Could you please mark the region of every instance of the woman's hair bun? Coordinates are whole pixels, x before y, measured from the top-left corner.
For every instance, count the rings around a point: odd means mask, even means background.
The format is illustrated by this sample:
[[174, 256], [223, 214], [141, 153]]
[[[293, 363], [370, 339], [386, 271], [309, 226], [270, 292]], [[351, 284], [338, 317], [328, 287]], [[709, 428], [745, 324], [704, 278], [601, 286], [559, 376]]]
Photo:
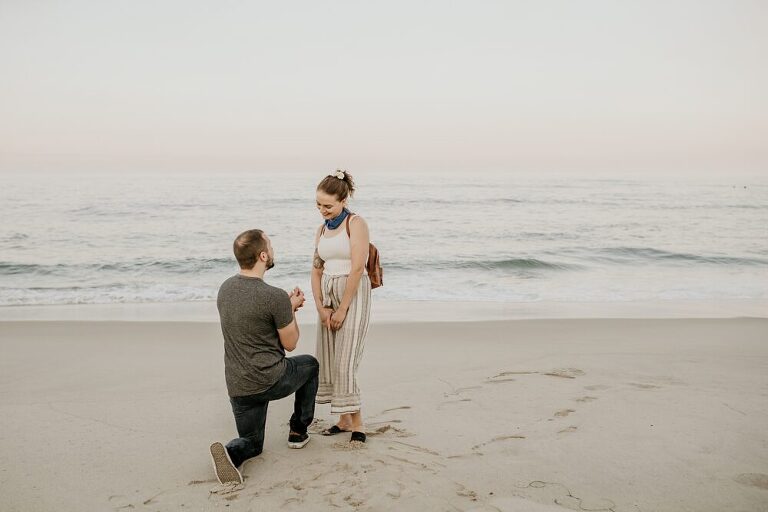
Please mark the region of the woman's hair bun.
[[352, 175], [345, 170], [337, 169], [322, 180], [318, 185], [317, 189], [335, 197], [340, 201], [342, 201], [354, 195], [355, 187], [354, 181]]

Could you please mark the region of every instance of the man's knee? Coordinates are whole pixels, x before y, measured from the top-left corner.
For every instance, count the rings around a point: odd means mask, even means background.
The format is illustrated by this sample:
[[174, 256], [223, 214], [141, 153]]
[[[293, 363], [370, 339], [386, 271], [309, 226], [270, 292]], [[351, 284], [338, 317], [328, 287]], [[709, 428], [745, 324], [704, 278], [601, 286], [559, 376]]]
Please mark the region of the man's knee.
[[319, 375], [319, 362], [313, 355], [305, 354], [290, 358], [294, 366], [299, 373], [313, 379]]
[[262, 453], [263, 449], [263, 437], [254, 436], [245, 438], [242, 437], [233, 439], [225, 446], [235, 467], [240, 467], [245, 461]]
[[311, 368], [316, 374], [319, 370], [319, 363], [317, 359], [312, 355], [306, 354], [307, 355], [297, 356], [302, 358], [301, 364]]
[[308, 357], [309, 357], [313, 375], [318, 375], [319, 373], [319, 363], [317, 359], [313, 356], [309, 355]]

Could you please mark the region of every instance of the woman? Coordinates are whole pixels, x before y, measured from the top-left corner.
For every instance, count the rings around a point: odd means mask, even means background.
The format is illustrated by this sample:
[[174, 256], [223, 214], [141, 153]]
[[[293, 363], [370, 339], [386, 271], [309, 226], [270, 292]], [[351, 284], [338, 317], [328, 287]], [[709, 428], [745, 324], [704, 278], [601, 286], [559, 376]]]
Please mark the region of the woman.
[[352, 176], [344, 171], [338, 170], [319, 182], [316, 192], [317, 206], [325, 222], [316, 231], [312, 279], [312, 289], [319, 316], [316, 356], [320, 364], [320, 377], [316, 403], [331, 403], [331, 414], [340, 414], [339, 421], [332, 427], [323, 431], [323, 436], [351, 432], [350, 442], [365, 442], [366, 438], [362, 422], [360, 394], [357, 378], [357, 371], [362, 355], [370, 314], [371, 285], [366, 269], [369, 247], [369, 231], [365, 220], [347, 209], [347, 204], [355, 190]]

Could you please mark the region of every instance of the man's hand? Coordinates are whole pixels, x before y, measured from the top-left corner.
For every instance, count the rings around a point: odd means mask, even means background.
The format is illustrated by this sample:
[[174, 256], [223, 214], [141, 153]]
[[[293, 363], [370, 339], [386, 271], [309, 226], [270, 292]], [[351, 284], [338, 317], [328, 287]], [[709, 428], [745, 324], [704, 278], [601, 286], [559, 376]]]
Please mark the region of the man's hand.
[[302, 307], [305, 301], [305, 297], [303, 292], [300, 288], [296, 287], [294, 290], [289, 293], [289, 296], [294, 313], [297, 310]]

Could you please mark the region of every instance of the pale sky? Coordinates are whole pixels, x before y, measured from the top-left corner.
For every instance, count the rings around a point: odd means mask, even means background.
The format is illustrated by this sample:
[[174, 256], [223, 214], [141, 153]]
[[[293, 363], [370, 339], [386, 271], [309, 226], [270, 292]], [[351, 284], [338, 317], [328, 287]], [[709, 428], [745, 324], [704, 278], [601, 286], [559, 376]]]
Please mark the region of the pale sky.
[[210, 0], [148, 1], [62, 1], [0, 0], [0, 172], [105, 172], [239, 170], [269, 171], [346, 169], [370, 171], [560, 172], [626, 174], [646, 172], [676, 175], [768, 172], [768, 2], [762, 1], [426, 1], [343, 1], [271, 2]]

